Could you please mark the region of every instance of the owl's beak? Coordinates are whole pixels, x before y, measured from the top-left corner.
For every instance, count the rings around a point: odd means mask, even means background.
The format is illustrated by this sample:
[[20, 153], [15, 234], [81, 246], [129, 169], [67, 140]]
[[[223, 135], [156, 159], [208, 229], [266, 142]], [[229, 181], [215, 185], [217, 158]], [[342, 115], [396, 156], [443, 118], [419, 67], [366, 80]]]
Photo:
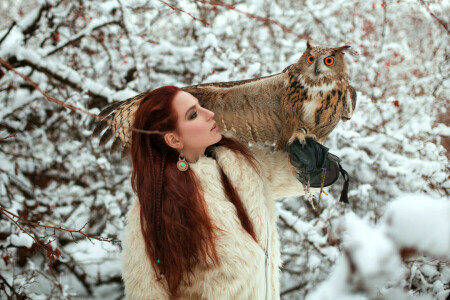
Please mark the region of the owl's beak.
[[320, 73], [320, 71], [317, 60], [315, 63], [314, 72], [314, 73], [317, 77]]

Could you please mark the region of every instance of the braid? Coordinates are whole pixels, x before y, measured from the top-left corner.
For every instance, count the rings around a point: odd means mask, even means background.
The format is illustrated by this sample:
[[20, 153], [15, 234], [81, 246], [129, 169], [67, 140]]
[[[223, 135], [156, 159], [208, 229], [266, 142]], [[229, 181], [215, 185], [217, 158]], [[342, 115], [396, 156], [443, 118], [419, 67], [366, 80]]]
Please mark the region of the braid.
[[[150, 158], [150, 164], [149, 168], [152, 173], [154, 169], [153, 166], [153, 156], [151, 144], [150, 135], [147, 135], [146, 143], [148, 150]], [[152, 195], [152, 199], [155, 199], [155, 189], [154, 182], [152, 182], [152, 189], [151, 187]]]
[[161, 221], [160, 223], [161, 217], [161, 204], [162, 192], [163, 180], [165, 163], [166, 153], [164, 152], [162, 157], [161, 168], [158, 185], [158, 189], [157, 206], [157, 226], [158, 234], [161, 235]]
[[[151, 177], [157, 180], [151, 180], [151, 198], [152, 208], [155, 216], [154, 220], [154, 224], [156, 231], [154, 237], [154, 253], [157, 263], [160, 264], [159, 268], [163, 267], [161, 260], [162, 260], [161, 253], [158, 253], [161, 251], [163, 236], [162, 237], [161, 214], [161, 210], [162, 190], [164, 171], [165, 166], [166, 152], [163, 152], [161, 159], [161, 167], [160, 172], [158, 177], [154, 176]], [[147, 137], [146, 144], [148, 150], [150, 158], [150, 171], [155, 175], [153, 151], [151, 144], [150, 136]], [[155, 268], [158, 282], [164, 276], [162, 272], [157, 273]], [[159, 156], [158, 150], [155, 155]]]
[[[152, 180], [150, 184], [152, 185], [149, 187], [151, 191], [151, 202], [149, 202], [153, 204], [153, 210], [156, 214], [157, 218], [154, 219], [154, 223], [155, 221], [157, 226], [158, 226], [158, 204], [156, 200], [156, 188], [154, 180]], [[153, 164], [154, 166], [153, 153], [151, 143], [150, 135], [147, 135], [146, 144], [149, 153], [150, 159], [149, 172], [153, 173], [154, 171]], [[155, 243], [159, 243], [159, 237], [161, 236], [156, 235]], [[156, 176], [152, 176], [153, 179]]]

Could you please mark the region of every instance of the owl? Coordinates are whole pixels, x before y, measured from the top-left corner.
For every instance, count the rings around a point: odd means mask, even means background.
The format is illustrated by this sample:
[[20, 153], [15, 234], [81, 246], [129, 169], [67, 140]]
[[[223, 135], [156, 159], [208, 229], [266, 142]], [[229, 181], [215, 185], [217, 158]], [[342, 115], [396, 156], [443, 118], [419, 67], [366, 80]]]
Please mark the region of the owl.
[[350, 120], [356, 105], [356, 91], [349, 83], [348, 73], [343, 52], [351, 47], [345, 46], [336, 48], [314, 47], [308, 42], [306, 50], [297, 63], [287, 68], [286, 73], [288, 84], [281, 97], [280, 104], [282, 119], [282, 125], [276, 148], [284, 149], [286, 142], [293, 142], [296, 137], [302, 144], [306, 136], [310, 136], [322, 143], [335, 127], [341, 119], [345, 121]]
[[[344, 53], [351, 46], [344, 46], [335, 48], [315, 47], [308, 41], [304, 52], [298, 61], [277, 74], [258, 78], [237, 81], [201, 84], [182, 88], [199, 99], [201, 105], [215, 113], [214, 119], [222, 131], [232, 131], [241, 142], [266, 145], [275, 145], [275, 150], [285, 150], [286, 143], [299, 139], [302, 143], [307, 136], [312, 137], [322, 143], [341, 119], [345, 121], [351, 118], [356, 104], [356, 93], [354, 88], [350, 86]], [[146, 92], [134, 97], [112, 105], [103, 110], [100, 114], [103, 118], [98, 124], [93, 133], [95, 137], [108, 127], [100, 141], [101, 145], [106, 143], [110, 138], [114, 136], [111, 152], [122, 146], [122, 156], [126, 156], [130, 147], [131, 125], [134, 118], [134, 114]]]

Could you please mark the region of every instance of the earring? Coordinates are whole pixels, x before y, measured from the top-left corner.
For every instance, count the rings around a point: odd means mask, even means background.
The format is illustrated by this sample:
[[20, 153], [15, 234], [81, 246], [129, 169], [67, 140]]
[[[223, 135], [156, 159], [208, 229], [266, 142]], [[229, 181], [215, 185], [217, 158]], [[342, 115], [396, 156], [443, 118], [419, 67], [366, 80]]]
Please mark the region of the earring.
[[181, 153], [180, 152], [179, 161], [177, 163], [177, 168], [181, 171], [183, 172], [188, 170], [189, 166], [188, 162], [185, 159], [184, 155]]

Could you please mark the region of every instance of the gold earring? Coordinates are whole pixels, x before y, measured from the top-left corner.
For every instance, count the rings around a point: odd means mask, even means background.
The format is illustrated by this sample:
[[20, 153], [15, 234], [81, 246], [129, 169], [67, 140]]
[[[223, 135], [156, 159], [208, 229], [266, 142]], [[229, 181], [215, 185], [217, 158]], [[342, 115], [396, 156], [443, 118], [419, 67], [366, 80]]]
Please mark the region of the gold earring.
[[177, 163], [177, 168], [181, 171], [183, 172], [188, 170], [189, 166], [188, 162], [186, 161], [184, 156], [183, 153], [180, 153], [179, 160]]

